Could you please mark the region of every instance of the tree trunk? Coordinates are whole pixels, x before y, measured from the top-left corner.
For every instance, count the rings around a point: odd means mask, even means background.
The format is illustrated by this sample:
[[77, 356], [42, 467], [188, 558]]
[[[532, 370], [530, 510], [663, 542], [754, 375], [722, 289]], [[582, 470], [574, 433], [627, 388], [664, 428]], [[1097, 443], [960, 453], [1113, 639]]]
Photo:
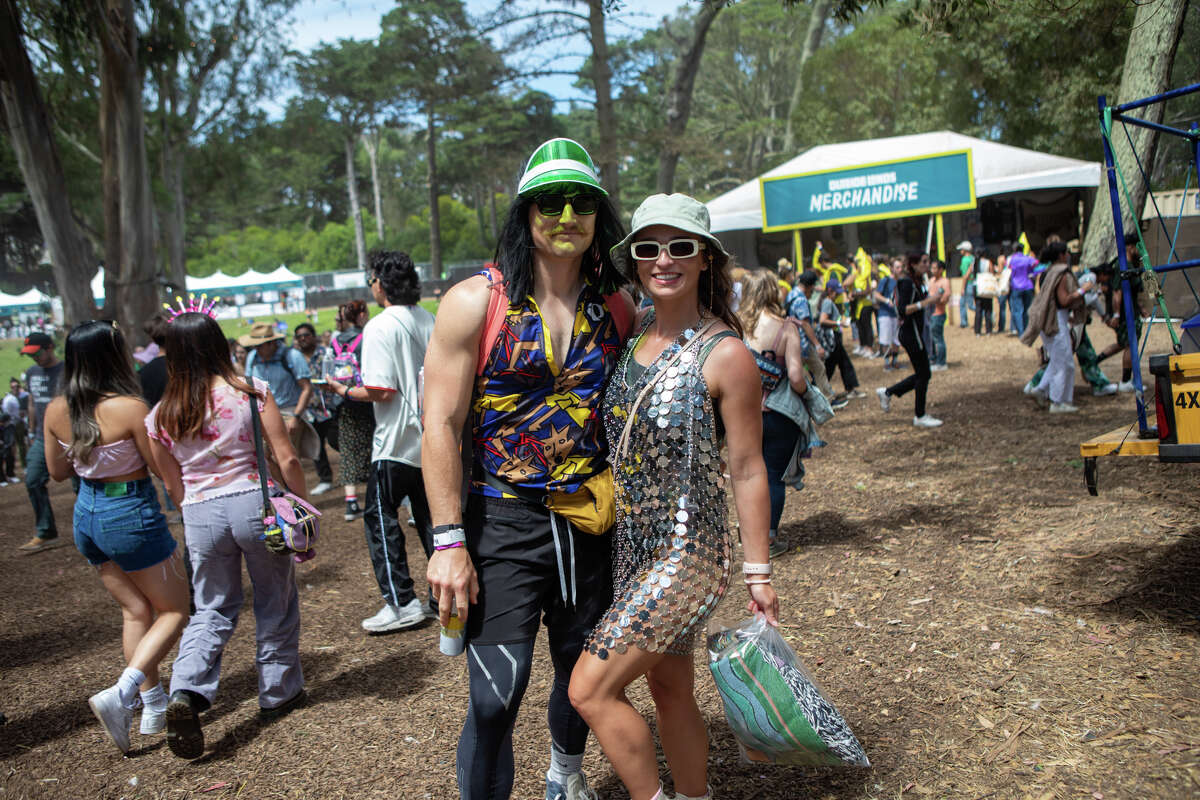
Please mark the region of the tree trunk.
[[489, 215], [489, 222], [491, 233], [492, 242], [498, 242], [499, 236], [498, 215], [496, 201], [496, 192], [494, 188], [488, 187]]
[[440, 237], [440, 217], [437, 164], [436, 159], [436, 133], [434, 109], [432, 101], [427, 104], [426, 114], [427, 118], [427, 159], [430, 211], [430, 243], [431, 277], [442, 278], [442, 259]]
[[618, 149], [617, 144], [618, 133], [611, 91], [611, 70], [605, 30], [605, 0], [588, 0], [589, 10], [589, 36], [592, 48], [592, 78], [596, 96], [596, 115], [598, 130], [598, 140], [594, 158], [599, 168], [601, 184], [607, 191], [614, 206], [620, 213], [619, 192], [619, 166], [617, 156]]
[[[1183, 26], [1189, 0], [1160, 0], [1138, 5], [1127, 48], [1116, 105], [1166, 91]], [[1107, 177], [1102, 175], [1082, 248], [1081, 264], [1099, 264], [1112, 260], [1117, 248]], [[1130, 193], [1132, 207], [1125, 202], [1124, 193], [1120, 193], [1124, 231], [1130, 232], [1137, 223], [1145, 199], [1147, 187], [1120, 123], [1115, 122], [1111, 134], [1113, 149]], [[1147, 169], [1153, 164], [1158, 133], [1140, 127], [1128, 126], [1137, 156]], [[1134, 112], [1138, 117], [1156, 122], [1162, 121], [1165, 104], [1156, 103]]]
[[[657, 191], [661, 193], [672, 193], [676, 170], [680, 154], [680, 145], [689, 119], [694, 86], [708, 32], [715, 17], [723, 7], [723, 3], [713, 0], [706, 0], [696, 18], [692, 38], [687, 48], [679, 57], [672, 85], [669, 91], [666, 115], [666, 135], [660, 155], [657, 179]], [[820, 0], [827, 3], [831, 0]]]
[[357, 191], [354, 157], [357, 135], [350, 134], [345, 137], [345, 152], [347, 176], [347, 187], [351, 219], [354, 227], [357, 262], [358, 269], [366, 271], [366, 255], [365, 236], [360, 204]]
[[783, 145], [783, 152], [787, 157], [793, 155], [795, 140], [793, 125], [794, 113], [799, 104], [803, 89], [803, 72], [807, 62], [819, 47], [833, 0], [815, 0], [810, 10], [810, 18], [802, 50], [796, 67], [792, 93], [788, 104]]
[[[131, 340], [139, 343], [146, 340], [140, 325], [155, 312], [160, 303], [154, 235], [154, 215], [146, 147], [141, 68], [137, 58], [138, 40], [132, 0], [107, 0], [103, 8], [97, 2], [93, 7], [93, 26], [101, 45], [101, 83], [107, 86], [107, 108], [113, 115], [108, 121], [114, 130], [105, 134], [105, 144], [115, 148], [104, 153], [105, 159], [113, 159], [119, 190], [119, 223], [120, 251], [118, 264], [106, 264], [106, 310], [112, 300], [111, 313], [123, 326]], [[108, 273], [115, 268], [117, 276], [112, 282], [115, 297], [107, 297]]]
[[167, 252], [166, 278], [169, 285], [167, 294], [179, 294], [186, 291], [186, 257], [184, 246], [186, 201], [184, 195], [184, 160], [187, 143], [186, 136], [177, 135], [172, 126], [177, 114], [178, 98], [173, 77], [177, 70], [176, 56], [157, 68], [159, 126], [161, 139], [160, 166], [163, 182], [167, 195], [167, 206], [160, 215], [163, 237]]
[[185, 232], [184, 161], [183, 146], [165, 135], [162, 144], [162, 165], [163, 179], [168, 195], [169, 207], [161, 218], [168, 259], [167, 279], [174, 294], [186, 291], [186, 256], [184, 244]]
[[377, 237], [381, 246], [385, 236], [380, 185], [378, 169], [378, 160], [379, 130], [364, 132], [362, 139], [368, 154], [373, 190], [374, 207]]
[[94, 254], [75, 222], [65, 178], [47, 113], [25, 48], [16, 0], [0, 0], [0, 103], [3, 109], [5, 126], [27, 189], [31, 197], [38, 223], [50, 255], [52, 272], [58, 293], [62, 299], [65, 322], [69, 325], [97, 316], [97, 310], [90, 291], [90, 281], [96, 269]]

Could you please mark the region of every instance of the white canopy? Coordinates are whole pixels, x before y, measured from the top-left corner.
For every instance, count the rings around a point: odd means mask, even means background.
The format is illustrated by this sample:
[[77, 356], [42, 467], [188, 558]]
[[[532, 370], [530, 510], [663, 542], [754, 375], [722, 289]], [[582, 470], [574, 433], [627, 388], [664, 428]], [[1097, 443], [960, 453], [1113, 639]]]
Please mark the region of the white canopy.
[[[206, 292], [212, 295], [244, 288], [277, 285], [303, 283], [303, 277], [282, 266], [268, 273], [251, 270], [236, 276], [229, 275], [219, 270], [210, 276], [202, 277], [187, 276], [187, 291], [194, 293]], [[99, 269], [91, 284], [93, 296], [97, 300], [104, 300], [104, 269]]]
[[27, 291], [19, 295], [9, 295], [0, 291], [0, 308], [18, 307], [27, 306], [37, 306], [50, 301], [50, 297], [35, 288], [32, 288]]
[[[1052, 155], [966, 136], [948, 130], [928, 133], [817, 146], [765, 173], [761, 177], [791, 175], [843, 168], [965, 149], [972, 149], [972, 163], [977, 197], [1032, 190], [1099, 186], [1101, 175], [1100, 164]], [[762, 228], [762, 212], [758, 177], [712, 200], [707, 204], [711, 217], [711, 231], [716, 232]]]

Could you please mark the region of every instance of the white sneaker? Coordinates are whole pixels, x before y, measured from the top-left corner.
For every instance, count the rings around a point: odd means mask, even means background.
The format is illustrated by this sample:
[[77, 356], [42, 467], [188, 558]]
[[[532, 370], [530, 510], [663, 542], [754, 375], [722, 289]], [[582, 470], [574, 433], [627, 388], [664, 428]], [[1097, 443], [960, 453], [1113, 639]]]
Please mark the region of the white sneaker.
[[598, 800], [598, 794], [587, 785], [586, 779], [582, 771], [569, 776], [565, 785], [550, 780], [547, 775], [546, 782], [546, 791], [545, 796], [546, 800]]
[[1022, 390], [1023, 394], [1028, 395], [1034, 394], [1035, 386], [1031, 378], [1031, 380], [1025, 384]]
[[1111, 382], [1103, 387], [1098, 388], [1094, 388], [1092, 394], [1098, 397], [1103, 396], [1107, 396], [1115, 394], [1118, 392], [1118, 384]]
[[1049, 409], [1049, 413], [1074, 413], [1080, 411], [1077, 406], [1067, 403], [1052, 403]]
[[14, 477], [9, 478], [8, 481], [11, 484], [18, 484], [22, 482], [22, 479], [18, 478], [14, 476]]
[[933, 417], [927, 413], [926, 415], [919, 417], [913, 417], [913, 424], [915, 427], [926, 428], [935, 428], [943, 425], [943, 421]]
[[1117, 384], [1117, 391], [1124, 393], [1130, 393], [1134, 392], [1136, 388], [1131, 378], [1129, 381], [1124, 381]]
[[125, 706], [121, 701], [118, 688], [114, 685], [92, 696], [88, 702], [92, 711], [110, 737], [123, 754], [130, 750], [129, 730], [132, 722], [133, 710]]
[[143, 707], [140, 719], [139, 732], [142, 735], [150, 735], [160, 733], [165, 729], [166, 711], [165, 704], [161, 710], [154, 710], [146, 706]]
[[887, 393], [886, 387], [880, 387], [875, 390], [882, 410], [886, 412], [890, 411], [891, 398]]
[[381, 633], [401, 630], [414, 627], [424, 622], [426, 618], [425, 613], [420, 600], [414, 597], [410, 602], [399, 608], [386, 603], [377, 614], [362, 621], [362, 628], [370, 633]]
[[320, 495], [328, 491], [332, 488], [332, 484], [328, 482], [322, 481], [317, 484], [310, 492], [310, 496], [315, 496]]

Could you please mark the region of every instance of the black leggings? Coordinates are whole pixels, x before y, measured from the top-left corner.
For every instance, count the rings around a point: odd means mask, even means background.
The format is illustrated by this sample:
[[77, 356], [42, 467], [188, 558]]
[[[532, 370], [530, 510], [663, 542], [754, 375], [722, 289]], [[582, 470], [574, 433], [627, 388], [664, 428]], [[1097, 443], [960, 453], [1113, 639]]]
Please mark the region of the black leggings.
[[898, 397], [915, 388], [915, 416], [922, 417], [926, 414], [926, 396], [931, 374], [928, 356], [920, 339], [912, 331], [910, 326], [906, 324], [902, 327], [898, 338], [908, 356], [914, 372], [886, 390], [888, 395]]
[[825, 360], [825, 367], [828, 378], [832, 384], [835, 369], [840, 369], [845, 392], [850, 392], [857, 388], [859, 384], [854, 366], [843, 344], [839, 335], [835, 347], [827, 356]]
[[976, 312], [974, 322], [974, 331], [977, 335], [981, 334], [981, 327], [985, 327], [987, 334], [991, 334], [993, 330], [993, 298], [989, 297], [976, 297]]
[[874, 342], [873, 319], [875, 311], [874, 306], [865, 306], [862, 311], [856, 322], [859, 338], [859, 343], [861, 347], [868, 349], [873, 348]]
[[[512, 740], [513, 727], [529, 679], [534, 640], [510, 644], [469, 644], [466, 654], [469, 668], [469, 703], [466, 721], [459, 740], [457, 752], [457, 779], [462, 800], [506, 800], [511, 793], [515, 773]], [[548, 707], [548, 721], [553, 745], [561, 752], [574, 755], [584, 752], [589, 729], [567, 698], [570, 675], [581, 650], [582, 641], [578, 635], [561, 636], [552, 631], [549, 638], [554, 677]]]

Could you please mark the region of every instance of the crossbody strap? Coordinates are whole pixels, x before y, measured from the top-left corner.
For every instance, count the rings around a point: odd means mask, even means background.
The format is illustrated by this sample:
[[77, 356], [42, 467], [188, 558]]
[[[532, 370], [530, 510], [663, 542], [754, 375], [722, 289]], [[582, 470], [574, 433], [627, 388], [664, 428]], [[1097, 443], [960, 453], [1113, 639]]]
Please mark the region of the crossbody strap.
[[268, 471], [264, 450], [261, 420], [258, 405], [258, 396], [252, 392], [250, 396], [252, 428], [262, 497], [264, 518], [275, 516], [269, 500], [270, 496], [267, 479]]
[[[267, 477], [269, 473], [265, 456], [262, 426], [260, 413], [258, 409], [258, 399], [256, 395], [250, 394], [252, 426], [264, 508], [264, 516], [274, 516], [274, 511], [270, 503], [270, 493], [267, 481]], [[279, 482], [285, 492], [294, 494], [281, 473]]]

